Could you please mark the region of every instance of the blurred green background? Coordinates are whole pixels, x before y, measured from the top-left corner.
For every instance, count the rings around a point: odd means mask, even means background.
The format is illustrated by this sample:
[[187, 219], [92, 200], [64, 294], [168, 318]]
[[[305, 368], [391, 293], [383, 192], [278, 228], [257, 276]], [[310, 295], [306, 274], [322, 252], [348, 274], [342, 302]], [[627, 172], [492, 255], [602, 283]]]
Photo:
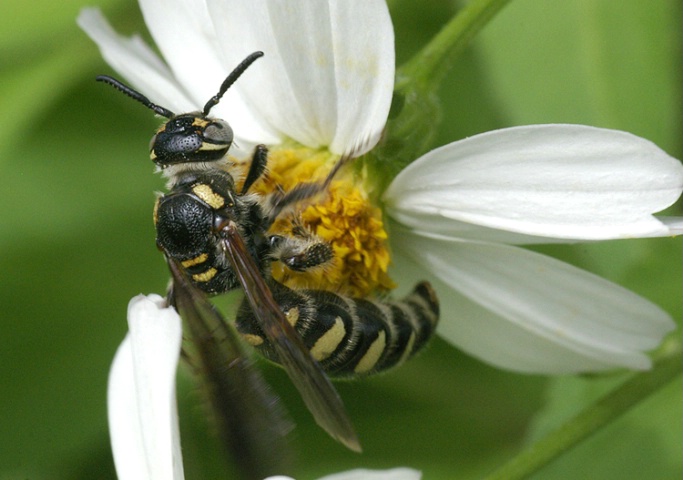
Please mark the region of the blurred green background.
[[[0, 25], [0, 166], [2, 170], [0, 240], [2, 283], [0, 298], [3, 346], [0, 350], [0, 479], [115, 479], [108, 443], [105, 401], [107, 373], [111, 359], [126, 331], [125, 308], [133, 294], [165, 291], [167, 269], [155, 246], [151, 215], [154, 193], [164, 187], [147, 157], [147, 143], [158, 121], [142, 107], [94, 81], [95, 74], [111, 73], [92, 42], [76, 27], [75, 16], [88, 0], [34, 1], [5, 0]], [[599, 0], [516, 0], [491, 22], [453, 69], [441, 90], [444, 114], [438, 145], [493, 128], [533, 123], [572, 122], [626, 130], [651, 140], [672, 155], [681, 158], [681, 74], [682, 14], [681, 1]], [[263, 367], [298, 424], [291, 441], [300, 458], [293, 473], [301, 480], [356, 467], [386, 468], [403, 465], [423, 470], [425, 479], [478, 478], [514, 454], [530, 438], [558, 423], [624, 378], [618, 375], [600, 379], [522, 376], [493, 370], [436, 339], [426, 353], [395, 372], [368, 381], [338, 384], [363, 443], [364, 455], [348, 453], [314, 425], [281, 370]], [[641, 479], [681, 478], [681, 382], [679, 378], [590, 440], [538, 474], [539, 479], [598, 478]], [[547, 248], [543, 250], [620, 283], [659, 304], [681, 322], [681, 239], [653, 239]], [[205, 424], [202, 396], [185, 376], [178, 393], [187, 479], [223, 478], [224, 459]], [[398, 63], [408, 60], [458, 10], [458, 2], [397, 0], [390, 2], [396, 33]], [[145, 31], [135, 2], [110, 0], [99, 3], [118, 30], [126, 34]], [[670, 211], [680, 215], [680, 203]]]

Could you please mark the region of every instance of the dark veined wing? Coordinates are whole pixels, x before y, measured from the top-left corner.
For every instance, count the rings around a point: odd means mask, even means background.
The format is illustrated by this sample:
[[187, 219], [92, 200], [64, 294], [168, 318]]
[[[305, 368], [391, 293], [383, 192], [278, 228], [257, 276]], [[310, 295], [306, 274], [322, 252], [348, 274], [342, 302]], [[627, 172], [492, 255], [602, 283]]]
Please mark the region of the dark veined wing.
[[244, 349], [236, 331], [229, 325], [201, 291], [190, 282], [175, 260], [167, 258], [173, 281], [172, 290], [169, 294], [170, 302], [175, 305], [189, 329], [195, 348], [187, 351], [191, 363], [203, 374], [220, 433], [244, 479], [261, 479], [272, 475], [285, 473], [289, 468], [290, 459], [289, 446], [284, 436], [293, 428], [279, 402]]
[[360, 453], [361, 447], [343, 403], [336, 390], [326, 375], [311, 355], [298, 334], [286, 319], [282, 311], [274, 299], [258, 268], [246, 247], [238, 231], [235, 223], [231, 221], [220, 230], [224, 236], [224, 245], [228, 256], [243, 288], [247, 299], [255, 315], [261, 323], [261, 328], [274, 348], [285, 370], [319, 425], [334, 438], [352, 450]]

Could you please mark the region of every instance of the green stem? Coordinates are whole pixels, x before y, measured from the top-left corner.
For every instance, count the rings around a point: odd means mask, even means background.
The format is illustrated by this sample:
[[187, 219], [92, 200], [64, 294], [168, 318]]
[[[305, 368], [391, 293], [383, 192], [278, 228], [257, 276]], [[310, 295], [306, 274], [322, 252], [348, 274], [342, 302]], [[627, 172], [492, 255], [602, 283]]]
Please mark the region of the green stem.
[[544, 466], [627, 411], [636, 404], [661, 388], [681, 373], [683, 359], [679, 345], [677, 351], [661, 358], [651, 371], [638, 374], [567, 422], [562, 426], [523, 451], [506, 464], [485, 478], [485, 480], [514, 480], [526, 478], [535, 473]]
[[377, 182], [378, 192], [381, 192], [396, 174], [407, 165], [432, 147], [440, 119], [439, 101], [436, 93], [445, 76], [457, 59], [474, 37], [510, 0], [473, 0], [445, 25], [439, 33], [418, 53], [409, 61], [397, 70], [394, 97], [384, 138], [373, 152], [368, 164]]
[[432, 85], [438, 85], [458, 57], [482, 28], [504, 7], [512, 0], [474, 0], [469, 3], [451, 20], [442, 29], [426, 46], [400, 69], [398, 77], [400, 79], [405, 77], [408, 82], [427, 82]]

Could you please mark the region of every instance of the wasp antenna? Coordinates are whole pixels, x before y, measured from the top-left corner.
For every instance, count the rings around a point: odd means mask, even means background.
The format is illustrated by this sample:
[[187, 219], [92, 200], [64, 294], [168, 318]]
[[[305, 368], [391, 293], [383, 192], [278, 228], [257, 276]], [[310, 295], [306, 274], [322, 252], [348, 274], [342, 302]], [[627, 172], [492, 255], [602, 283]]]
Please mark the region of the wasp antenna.
[[230, 73], [221, 86], [219, 92], [206, 103], [203, 110], [203, 115], [208, 115], [209, 111], [215, 106], [230, 87], [244, 72], [253, 62], [265, 54], [261, 51], [256, 51], [248, 56]]
[[170, 118], [175, 114], [167, 109], [153, 103], [145, 96], [112, 77], [105, 75], [98, 75], [96, 80], [110, 85], [128, 96], [141, 103], [159, 115]]

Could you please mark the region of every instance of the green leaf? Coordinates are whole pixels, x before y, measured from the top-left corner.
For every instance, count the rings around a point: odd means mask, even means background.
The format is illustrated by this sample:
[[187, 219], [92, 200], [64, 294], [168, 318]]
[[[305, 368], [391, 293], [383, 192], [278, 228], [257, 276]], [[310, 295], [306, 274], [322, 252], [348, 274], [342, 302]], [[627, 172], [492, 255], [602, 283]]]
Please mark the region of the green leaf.
[[3, 166], [2, 200], [6, 207], [0, 227], [0, 268], [4, 273], [0, 299], [5, 347], [0, 352], [0, 410], [7, 412], [0, 427], [0, 476], [10, 474], [8, 478], [34, 478], [34, 472], [46, 472], [46, 478], [75, 478], [59, 472], [72, 456], [81, 463], [91, 453], [100, 456], [103, 449], [108, 450], [106, 419], [106, 382], [111, 359], [126, 330], [126, 304], [134, 294], [164, 291], [168, 276], [164, 261], [155, 246], [152, 219], [153, 191], [161, 188], [163, 182], [152, 175], [153, 166], [145, 151], [156, 121], [131, 105], [129, 110], [118, 95], [96, 83], [89, 75], [32, 121], [18, 142], [10, 150], [9, 162]]
[[[5, 0], [0, 18], [0, 31], [4, 32], [0, 38], [0, 59], [7, 60], [9, 56], [13, 56], [16, 60], [24, 62], [31, 60], [31, 56], [45, 51], [46, 47], [53, 46], [47, 49], [53, 51], [59, 50], [64, 41], [78, 30], [75, 23], [75, 18], [83, 7], [94, 4], [95, 2], [88, 3], [81, 0], [62, 0], [58, 2], [47, 0], [36, 0], [29, 2], [18, 0]], [[113, 7], [117, 4], [128, 3], [121, 0], [101, 0], [96, 3], [101, 8]], [[21, 54], [29, 56], [21, 58]]]
[[628, 0], [617, 2], [606, 0], [579, 0], [556, 2], [528, 0], [513, 2], [480, 37], [480, 47], [489, 76], [490, 83], [513, 125], [543, 123], [578, 123], [626, 130], [654, 141], [674, 155], [681, 156], [680, 134], [681, 128], [681, 2], [674, 0], [651, 2]]
[[[595, 478], [632, 480], [664, 478], [679, 478], [683, 472], [680, 455], [680, 447], [683, 443], [683, 437], [680, 426], [683, 421], [683, 413], [680, 402], [681, 379], [678, 378], [645, 400], [622, 417], [557, 460], [532, 477], [540, 479]], [[571, 377], [553, 380], [549, 393], [549, 402], [544, 414], [538, 416], [530, 433], [532, 437], [537, 439], [577, 412], [578, 406], [588, 404], [613, 387], [617, 379], [591, 379]]]

